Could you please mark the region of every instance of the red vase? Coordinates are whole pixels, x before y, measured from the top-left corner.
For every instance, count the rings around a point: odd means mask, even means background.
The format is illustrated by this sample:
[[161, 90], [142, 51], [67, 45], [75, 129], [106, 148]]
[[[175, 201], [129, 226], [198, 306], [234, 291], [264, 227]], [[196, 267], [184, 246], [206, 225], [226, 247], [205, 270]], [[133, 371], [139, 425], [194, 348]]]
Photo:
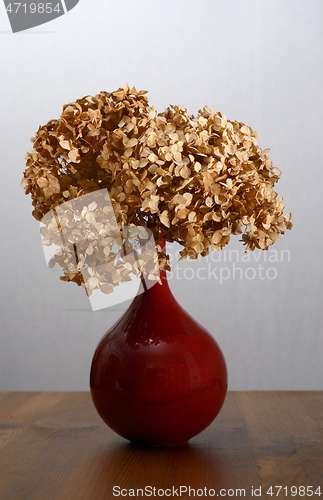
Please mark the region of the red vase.
[[227, 372], [224, 358], [221, 351], [212, 336], [188, 315], [175, 299], [170, 290], [164, 272], [161, 273], [163, 285], [156, 284], [142, 294], [136, 296], [128, 309], [119, 320], [106, 334], [99, 343], [93, 358], [90, 377], [91, 394], [95, 406], [103, 421], [118, 434], [133, 442], [151, 445], [172, 445], [184, 443], [207, 427], [214, 419], [222, 407], [227, 392]]

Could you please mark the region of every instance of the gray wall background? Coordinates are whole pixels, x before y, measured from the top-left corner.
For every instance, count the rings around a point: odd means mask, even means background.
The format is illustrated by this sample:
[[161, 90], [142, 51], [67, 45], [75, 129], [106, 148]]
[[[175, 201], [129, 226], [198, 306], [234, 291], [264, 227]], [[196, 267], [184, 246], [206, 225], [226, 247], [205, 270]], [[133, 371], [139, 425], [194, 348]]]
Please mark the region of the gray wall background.
[[[228, 364], [230, 389], [323, 389], [322, 274], [322, 188], [323, 184], [322, 151], [323, 123], [323, 2], [319, 0], [156, 0], [95, 0], [81, 0], [75, 9], [55, 21], [26, 32], [12, 35], [4, 7], [0, 5], [0, 81], [1, 207], [0, 390], [87, 390], [91, 358], [99, 339], [121, 313], [126, 304], [93, 313], [84, 292], [73, 284], [62, 283], [46, 267], [39, 235], [39, 225], [31, 216], [31, 202], [19, 186], [24, 168], [24, 154], [30, 147], [29, 139], [41, 124], [59, 116], [63, 104], [102, 90], [111, 91], [126, 83], [149, 91], [150, 102], [161, 112], [168, 104], [184, 104], [192, 114], [207, 103], [230, 118], [244, 121], [260, 133], [259, 145], [271, 148], [270, 156], [284, 174], [277, 188], [293, 218], [294, 228], [272, 247], [273, 253], [251, 255], [251, 262], [242, 264], [243, 249], [237, 238], [231, 242], [220, 262], [183, 262], [170, 284], [180, 303], [215, 336], [225, 355]], [[227, 268], [230, 278], [220, 283], [219, 277], [199, 281], [195, 273], [207, 273], [208, 265], [212, 269]], [[260, 263], [270, 279], [252, 278]], [[233, 263], [243, 268], [243, 279], [233, 276]], [[239, 250], [231, 260], [229, 250]]]

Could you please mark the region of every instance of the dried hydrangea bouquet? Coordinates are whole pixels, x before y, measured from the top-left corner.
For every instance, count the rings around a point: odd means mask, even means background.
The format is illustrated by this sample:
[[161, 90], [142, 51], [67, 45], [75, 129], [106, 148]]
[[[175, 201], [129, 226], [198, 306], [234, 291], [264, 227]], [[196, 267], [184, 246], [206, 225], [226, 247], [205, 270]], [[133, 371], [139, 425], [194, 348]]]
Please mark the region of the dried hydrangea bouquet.
[[[33, 142], [33, 150], [27, 154], [27, 166], [22, 183], [27, 194], [31, 192], [34, 217], [44, 223], [42, 230], [43, 244], [60, 246], [51, 260], [63, 268], [62, 279], [83, 286], [89, 296], [95, 289], [109, 295], [117, 286], [135, 276], [146, 276], [154, 285], [137, 296], [125, 314], [100, 342], [93, 359], [91, 374], [91, 392], [95, 406], [106, 423], [125, 438], [150, 444], [174, 444], [186, 441], [206, 427], [213, 420], [223, 404], [227, 387], [226, 368], [222, 353], [212, 337], [179, 307], [168, 288], [165, 271], [171, 269], [163, 242], [177, 242], [182, 246], [181, 259], [206, 256], [210, 250], [218, 251], [228, 244], [231, 235], [240, 235], [246, 250], [267, 249], [291, 226], [290, 215], [283, 215], [283, 201], [273, 189], [281, 173], [256, 142], [257, 133], [241, 122], [228, 120], [220, 113], [205, 106], [196, 116], [189, 115], [184, 107], [171, 106], [159, 115], [149, 103], [145, 92], [127, 86], [114, 92], [85, 97], [65, 106], [60, 117], [39, 128]], [[130, 241], [131, 250], [143, 248], [152, 234], [155, 251], [127, 252], [124, 245]]]

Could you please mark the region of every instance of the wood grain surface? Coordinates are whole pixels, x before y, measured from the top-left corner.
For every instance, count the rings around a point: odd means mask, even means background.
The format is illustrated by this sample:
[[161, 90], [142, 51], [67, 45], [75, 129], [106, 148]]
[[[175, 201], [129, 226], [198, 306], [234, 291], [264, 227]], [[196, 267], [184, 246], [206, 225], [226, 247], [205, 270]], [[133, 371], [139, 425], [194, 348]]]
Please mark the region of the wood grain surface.
[[[229, 392], [222, 411], [210, 427], [187, 444], [175, 447], [143, 448], [135, 447], [114, 433], [102, 423], [93, 406], [89, 393], [0, 393], [0, 500], [6, 500], [67, 500], [71, 499], [108, 500], [115, 498], [150, 498], [162, 498], [163, 489], [166, 498], [281, 498], [323, 498], [323, 392]], [[305, 487], [305, 496], [300, 489], [295, 496], [290, 486]], [[147, 487], [145, 496], [135, 490]], [[321, 495], [309, 493], [320, 487]], [[272, 485], [274, 496], [266, 493]], [[276, 486], [283, 486], [278, 495]]]

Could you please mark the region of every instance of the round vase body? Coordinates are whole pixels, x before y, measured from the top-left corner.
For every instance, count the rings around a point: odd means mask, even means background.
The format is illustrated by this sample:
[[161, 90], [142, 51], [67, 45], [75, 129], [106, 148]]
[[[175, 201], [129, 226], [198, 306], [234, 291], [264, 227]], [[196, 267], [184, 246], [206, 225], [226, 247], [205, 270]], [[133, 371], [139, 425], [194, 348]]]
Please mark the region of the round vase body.
[[171, 445], [184, 443], [207, 427], [214, 419], [222, 407], [227, 392], [227, 372], [224, 358], [217, 344], [211, 335], [188, 315], [175, 299], [170, 291], [167, 280], [163, 278], [163, 285], [156, 284], [143, 293], [137, 295], [125, 313], [100, 341], [93, 358], [90, 377], [90, 385], [93, 402], [99, 414], [105, 423], [118, 434], [133, 442], [151, 445]]

